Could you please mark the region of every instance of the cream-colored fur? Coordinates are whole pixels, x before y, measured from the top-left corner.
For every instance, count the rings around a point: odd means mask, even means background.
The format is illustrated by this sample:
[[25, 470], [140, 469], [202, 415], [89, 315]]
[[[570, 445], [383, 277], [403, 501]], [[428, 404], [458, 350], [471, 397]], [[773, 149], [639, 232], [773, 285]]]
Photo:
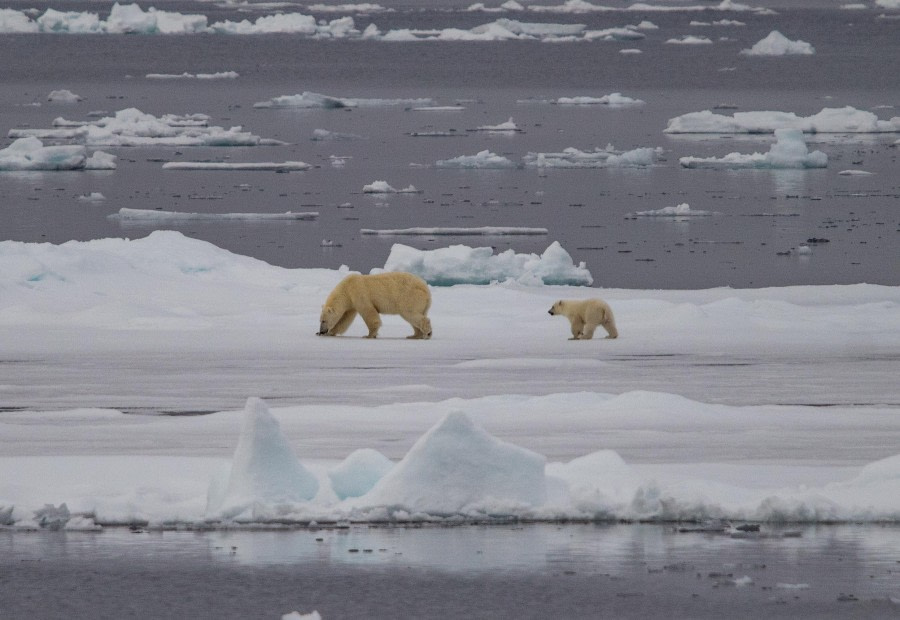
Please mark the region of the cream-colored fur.
[[571, 324], [572, 339], [592, 339], [595, 330], [598, 325], [604, 327], [608, 334], [607, 338], [616, 339], [618, 335], [613, 314], [611, 309], [607, 302], [598, 298], [578, 300], [560, 300], [553, 304], [549, 311], [549, 315], [562, 315], [568, 318]]
[[409, 273], [396, 272], [367, 275], [351, 274], [344, 278], [331, 292], [322, 308], [319, 335], [337, 336], [347, 331], [357, 314], [361, 316], [369, 330], [367, 338], [376, 338], [381, 324], [380, 314], [398, 314], [412, 326], [415, 332], [408, 338], [425, 339], [432, 337], [432, 327], [427, 315], [431, 302], [431, 293], [425, 281]]

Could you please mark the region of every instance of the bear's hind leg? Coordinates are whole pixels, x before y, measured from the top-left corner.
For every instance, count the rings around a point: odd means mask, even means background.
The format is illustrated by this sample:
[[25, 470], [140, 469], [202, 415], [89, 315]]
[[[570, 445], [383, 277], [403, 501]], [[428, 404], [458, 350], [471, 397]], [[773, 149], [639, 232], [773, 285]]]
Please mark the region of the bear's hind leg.
[[406, 313], [402, 313], [401, 316], [405, 320], [413, 327], [414, 331], [413, 335], [406, 337], [410, 339], [427, 339], [431, 337], [432, 331], [430, 320], [422, 314]]
[[580, 339], [584, 339], [588, 340], [592, 339], [597, 326], [594, 324], [586, 324], [583, 328], [582, 333]]
[[603, 327], [604, 327], [608, 334], [607, 339], [616, 339], [618, 336], [618, 334], [614, 319], [611, 316], [607, 321], [603, 323]]

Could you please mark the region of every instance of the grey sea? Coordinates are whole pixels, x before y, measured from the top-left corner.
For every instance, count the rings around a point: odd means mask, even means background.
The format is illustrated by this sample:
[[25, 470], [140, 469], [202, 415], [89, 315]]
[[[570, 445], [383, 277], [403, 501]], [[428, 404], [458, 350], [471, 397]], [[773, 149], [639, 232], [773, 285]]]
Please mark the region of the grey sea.
[[[561, 42], [319, 40], [291, 34], [98, 35], [0, 34], [0, 130], [49, 129], [57, 118], [81, 121], [133, 107], [154, 115], [206, 113], [212, 125], [235, 126], [281, 144], [246, 147], [101, 147], [119, 158], [116, 171], [0, 173], [0, 240], [55, 243], [109, 237], [142, 237], [164, 227], [282, 267], [347, 267], [364, 272], [383, 266], [394, 242], [429, 250], [457, 243], [540, 254], [554, 240], [590, 269], [597, 287], [682, 289], [860, 283], [900, 285], [900, 169], [897, 133], [818, 133], [805, 136], [809, 149], [827, 154], [827, 168], [803, 170], [684, 169], [679, 158], [769, 151], [771, 134], [664, 134], [669, 119], [691, 112], [783, 111], [805, 116], [848, 105], [886, 119], [900, 115], [900, 12], [868, 2], [860, 9], [841, 8], [837, 2], [767, 1], [770, 12], [704, 10], [496, 14], [428, 0], [384, 5], [392, 11], [353, 14], [358, 30], [373, 22], [380, 30], [470, 28], [504, 17], [532, 23], [583, 24], [593, 31], [652, 21], [642, 40]], [[152, 532], [136, 531], [8, 533], [0, 534], [0, 618], [277, 618], [294, 610], [334, 618], [897, 618], [900, 541], [896, 527], [842, 525], [771, 530], [736, 538], [718, 533], [679, 533], [668, 525], [545, 525], [445, 528], [356, 528], [320, 531]], [[529, 154], [607, 148], [660, 148], [655, 164], [636, 168], [444, 169], [435, 162], [487, 150], [519, 164]], [[296, 5], [162, 1], [156, 8], [207, 16], [210, 22], [298, 11], [328, 20], [345, 15]], [[306, 91], [347, 98], [431, 99], [428, 111], [413, 105], [275, 110], [254, 104]], [[204, 214], [314, 212], [319, 216], [301, 221], [121, 220], [122, 208]], [[545, 227], [546, 236], [362, 235], [361, 229]], [[164, 162], [307, 162], [305, 172], [164, 170]], [[757, 57], [740, 54], [774, 30], [816, 47], [813, 55]], [[108, 2], [12, 2], [2, 8], [108, 12]], [[602, 97], [615, 92], [645, 102], [639, 106], [550, 104], [563, 97]], [[633, 214], [686, 204], [709, 217], [638, 217]], [[151, 79], [148, 74], [214, 73], [237, 72], [236, 79]], [[362, 187], [380, 180], [415, 194], [365, 194]], [[513, 118], [520, 131], [506, 135], [472, 130]], [[48, 92], [66, 88], [83, 99], [69, 104], [48, 102]], [[669, 43], [687, 35], [708, 37], [708, 44]], [[313, 140], [318, 129], [343, 139]], [[96, 192], [103, 200], [79, 200]]]

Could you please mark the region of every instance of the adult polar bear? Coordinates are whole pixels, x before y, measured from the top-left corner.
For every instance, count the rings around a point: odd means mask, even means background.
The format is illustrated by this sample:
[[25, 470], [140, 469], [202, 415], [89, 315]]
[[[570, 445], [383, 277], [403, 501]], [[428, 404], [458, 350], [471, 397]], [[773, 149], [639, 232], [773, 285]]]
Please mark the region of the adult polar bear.
[[429, 339], [432, 335], [432, 327], [427, 315], [431, 302], [431, 293], [425, 281], [414, 275], [402, 272], [387, 272], [367, 275], [352, 274], [345, 277], [331, 292], [322, 308], [318, 335], [336, 336], [346, 332], [357, 315], [361, 316], [369, 330], [367, 338], [376, 338], [382, 324], [379, 314], [398, 314], [414, 328], [412, 339]]
[[558, 300], [548, 311], [550, 315], [562, 315], [568, 318], [571, 324], [572, 340], [592, 339], [595, 330], [598, 325], [604, 327], [608, 334], [607, 338], [616, 339], [618, 335], [613, 314], [611, 309], [607, 302], [598, 298], [591, 298], [579, 300]]

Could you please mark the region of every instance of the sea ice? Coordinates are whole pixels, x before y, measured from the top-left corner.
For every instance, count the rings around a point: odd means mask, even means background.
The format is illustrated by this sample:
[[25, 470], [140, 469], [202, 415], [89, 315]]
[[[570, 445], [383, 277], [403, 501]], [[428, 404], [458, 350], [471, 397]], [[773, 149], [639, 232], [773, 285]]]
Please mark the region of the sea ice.
[[0, 151], [0, 171], [48, 171], [71, 170], [104, 170], [115, 169], [115, 156], [98, 151], [89, 157], [86, 148], [80, 145], [50, 146], [44, 146], [42, 141], [34, 137], [17, 138], [10, 146]]
[[405, 99], [377, 99], [355, 98], [343, 98], [330, 96], [312, 92], [305, 91], [301, 94], [280, 96], [269, 100], [255, 103], [254, 108], [317, 108], [336, 109], [362, 107], [417, 106], [431, 105], [434, 100], [427, 98]]
[[562, 284], [577, 286], [590, 286], [594, 280], [583, 262], [576, 266], [572, 258], [558, 242], [553, 242], [540, 256], [533, 254], [518, 254], [510, 249], [495, 255], [492, 247], [471, 248], [462, 244], [431, 250], [420, 250], [401, 244], [394, 244], [384, 266], [384, 271], [403, 271], [416, 274], [434, 286], [450, 286], [458, 284], [487, 284], [511, 280], [526, 285]]
[[679, 158], [681, 166], [687, 168], [704, 168], [737, 169], [749, 168], [760, 169], [793, 169], [826, 168], [828, 159], [827, 155], [821, 151], [809, 152], [801, 130], [797, 129], [775, 129], [775, 135], [776, 141], [767, 153], [754, 153], [749, 155], [733, 152], [721, 158], [712, 157], [708, 158], [688, 157]]
[[540, 506], [546, 499], [545, 459], [541, 455], [497, 439], [478, 426], [464, 412], [456, 411], [448, 414], [412, 446], [403, 459], [378, 481], [369, 493], [350, 502], [355, 506], [369, 510], [385, 509], [389, 513], [403, 512], [407, 514], [489, 516], [496, 513], [499, 506], [505, 507], [504, 511]]
[[287, 161], [283, 162], [212, 162], [165, 162], [161, 168], [168, 170], [215, 171], [231, 171], [235, 170], [250, 171], [302, 171], [310, 169], [312, 165], [299, 161]]
[[213, 479], [210, 485], [206, 514], [209, 519], [233, 519], [252, 509], [257, 502], [271, 506], [280, 504], [304, 502], [312, 499], [319, 490], [319, 483], [316, 477], [302, 465], [293, 452], [277, 420], [271, 413], [265, 402], [258, 398], [249, 398], [245, 406], [243, 428], [233, 457], [227, 481]]
[[587, 168], [644, 167], [654, 165], [662, 151], [661, 147], [654, 148], [644, 147], [624, 152], [616, 151], [611, 144], [604, 149], [597, 148], [593, 151], [582, 151], [573, 147], [569, 147], [558, 153], [529, 153], [523, 157], [526, 168]]
[[51, 102], [68, 104], [75, 103], [82, 101], [82, 97], [66, 89], [54, 90], [49, 93], [47, 100]]
[[713, 215], [713, 212], [702, 210], [693, 210], [688, 203], [682, 203], [678, 205], [666, 207], [657, 210], [639, 211], [632, 214], [630, 216], [641, 217], [703, 217]]
[[91, 192], [90, 194], [78, 196], [78, 200], [81, 202], [101, 202], [106, 200], [106, 197], [102, 193], [98, 192]]
[[664, 133], [773, 133], [776, 129], [785, 128], [799, 129], [805, 133], [873, 133], [900, 132], [900, 117], [894, 117], [889, 120], [880, 120], [874, 113], [847, 106], [842, 108], [825, 108], [818, 113], [808, 117], [804, 117], [788, 112], [767, 111], [737, 112], [732, 116], [716, 114], [708, 110], [686, 114], [669, 120]]
[[704, 45], [713, 43], [708, 37], [691, 35], [684, 35], [679, 38], [669, 39], [665, 42], [669, 44], [686, 45]]
[[517, 125], [511, 116], [508, 121], [494, 125], [486, 125], [477, 127], [474, 131], [481, 131], [493, 133], [510, 133], [523, 132]]
[[379, 180], [366, 185], [362, 189], [363, 193], [375, 194], [396, 193], [421, 193], [415, 186], [411, 185], [405, 188], [397, 189], [388, 184], [386, 181]]
[[438, 160], [434, 166], [441, 168], [483, 169], [508, 169], [520, 167], [516, 163], [503, 156], [495, 154], [488, 150], [483, 150], [474, 155], [462, 156], [444, 160]]
[[148, 222], [171, 221], [194, 221], [198, 220], [217, 221], [244, 221], [267, 220], [312, 220], [318, 218], [319, 212], [253, 213], [197, 213], [144, 209], [121, 208], [115, 216], [121, 220], [130, 222], [141, 221]]
[[755, 44], [749, 49], [741, 50], [740, 54], [751, 56], [774, 56], [797, 55], [813, 55], [815, 51], [814, 47], [810, 44], [802, 40], [792, 41], [778, 31], [772, 31], [766, 37]]
[[150, 73], [145, 75], [145, 79], [158, 79], [162, 80], [171, 79], [191, 79], [206, 80], [229, 79], [235, 79], [239, 77], [238, 73], [234, 71], [224, 71], [226, 72], [204, 73], [199, 73], [195, 74], [186, 72], [179, 74]]
[[548, 234], [548, 228], [520, 227], [481, 226], [483, 227], [416, 227], [400, 229], [361, 229], [360, 233], [364, 235], [403, 236], [520, 236], [536, 236]]
[[622, 95], [621, 93], [616, 92], [600, 97], [583, 96], [569, 97], [561, 97], [552, 102], [559, 105], [607, 105], [611, 107], [622, 107], [643, 105], [646, 103], [642, 100], [633, 98]]
[[338, 499], [345, 499], [349, 497], [359, 497], [370, 491], [374, 485], [394, 467], [394, 463], [385, 456], [376, 450], [367, 448], [355, 450], [340, 464], [328, 470], [327, 474], [332, 488]]

